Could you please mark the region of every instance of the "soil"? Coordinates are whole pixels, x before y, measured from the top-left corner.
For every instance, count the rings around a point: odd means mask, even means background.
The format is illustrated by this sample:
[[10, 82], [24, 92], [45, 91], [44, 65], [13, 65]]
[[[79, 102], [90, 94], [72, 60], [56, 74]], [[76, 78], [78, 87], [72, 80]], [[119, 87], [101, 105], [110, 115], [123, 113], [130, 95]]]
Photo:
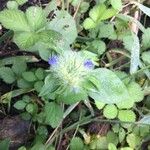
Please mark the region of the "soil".
[[30, 138], [30, 133], [29, 135], [30, 127], [30, 122], [28, 121], [23, 120], [18, 116], [14, 116], [16, 117], [11, 117], [7, 118], [7, 117], [3, 119], [0, 120], [1, 124], [0, 125], [0, 140], [5, 140], [3, 139], [9, 138], [11, 142], [10, 145], [10, 150], [16, 150], [19, 146], [23, 146], [22, 145], [27, 143], [27, 142]]

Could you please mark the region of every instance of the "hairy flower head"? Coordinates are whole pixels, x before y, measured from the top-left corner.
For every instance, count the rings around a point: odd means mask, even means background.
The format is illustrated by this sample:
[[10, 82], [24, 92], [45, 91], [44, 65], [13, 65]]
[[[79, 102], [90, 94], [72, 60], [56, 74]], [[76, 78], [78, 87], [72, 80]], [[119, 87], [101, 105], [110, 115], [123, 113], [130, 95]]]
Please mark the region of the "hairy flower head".
[[59, 85], [67, 86], [71, 87], [74, 91], [75, 90], [82, 86], [82, 84], [94, 67], [94, 66], [93, 62], [89, 59], [88, 59], [83, 56], [82, 56], [80, 52], [66, 51], [68, 52], [64, 52], [64, 54], [57, 56], [53, 56], [49, 58], [49, 61], [48, 61], [51, 66], [50, 72], [52, 73], [53, 77], [57, 79], [56, 81], [57, 81], [61, 84]]

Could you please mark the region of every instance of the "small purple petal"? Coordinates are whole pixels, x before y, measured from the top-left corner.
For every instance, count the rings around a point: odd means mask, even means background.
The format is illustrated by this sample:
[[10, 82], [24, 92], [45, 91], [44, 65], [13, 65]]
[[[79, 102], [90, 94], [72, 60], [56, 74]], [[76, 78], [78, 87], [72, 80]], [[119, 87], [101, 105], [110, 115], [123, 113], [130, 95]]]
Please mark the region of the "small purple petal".
[[51, 57], [48, 59], [48, 60], [49, 65], [53, 65], [52, 66], [56, 65], [58, 61], [58, 57], [55, 55]]
[[94, 65], [92, 61], [88, 59], [88, 61], [87, 59], [84, 63], [84, 67], [85, 67], [89, 69], [93, 69]]

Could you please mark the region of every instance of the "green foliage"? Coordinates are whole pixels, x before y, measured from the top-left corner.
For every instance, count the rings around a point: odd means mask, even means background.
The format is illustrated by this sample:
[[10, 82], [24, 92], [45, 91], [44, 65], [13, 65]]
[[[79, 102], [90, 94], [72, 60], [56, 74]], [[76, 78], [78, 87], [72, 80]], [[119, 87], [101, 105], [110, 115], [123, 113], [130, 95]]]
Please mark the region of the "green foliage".
[[57, 11], [55, 12], [56, 16], [53, 20], [48, 23], [48, 27], [47, 28], [51, 30], [54, 30], [62, 34], [62, 35], [66, 41], [70, 44], [72, 44], [76, 38], [77, 36], [77, 32], [75, 20], [73, 18], [67, 11]]
[[[68, 133], [76, 129], [73, 138], [69, 140], [68, 147], [72, 150], [78, 149], [85, 150], [93, 149], [124, 150], [130, 150], [137, 149], [141, 146], [143, 139], [146, 140], [149, 135], [150, 127], [150, 117], [148, 114], [150, 106], [149, 97], [149, 73], [150, 55], [149, 51], [150, 45], [149, 27], [146, 28], [134, 17], [126, 15], [122, 10], [126, 2], [119, 0], [97, 0], [93, 3], [87, 1], [71, 0], [66, 3], [60, 3], [53, 0], [46, 5], [41, 2], [41, 7], [36, 6], [30, 6], [23, 12], [24, 6], [19, 7], [27, 2], [27, 0], [12, 0], [7, 3], [7, 7], [0, 12], [0, 22], [4, 28], [11, 30], [5, 33], [5, 29], [2, 28], [2, 36], [0, 39], [0, 44], [5, 44], [9, 48], [13, 47], [10, 43], [11, 39], [18, 46], [20, 50], [26, 50], [31, 52], [18, 52], [17, 55], [26, 55], [24, 56], [18, 56], [14, 55], [15, 52], [11, 51], [13, 56], [8, 58], [1, 58], [0, 63], [0, 79], [9, 84], [11, 91], [0, 90], [2, 94], [0, 98], [1, 103], [6, 105], [2, 105], [1, 114], [9, 114], [9, 110], [13, 111], [12, 105], [23, 119], [30, 120], [33, 125], [35, 133], [35, 137], [32, 144], [27, 147], [23, 146], [17, 150], [51, 150], [58, 149], [58, 139], [61, 139], [61, 144], [68, 142]], [[139, 6], [133, 10], [141, 9], [145, 14], [149, 16], [150, 9], [136, 2], [131, 2], [132, 6]], [[140, 42], [139, 34], [136, 34], [132, 31], [135, 24], [143, 32], [142, 37]], [[5, 141], [1, 141], [0, 147], [7, 150], [9, 143]], [[44, 60], [51, 66], [46, 66]], [[55, 148], [49, 144], [56, 144]], [[89, 12], [89, 18], [88, 16], [85, 12]], [[83, 124], [87, 127], [85, 131]], [[96, 106], [100, 111], [95, 110]], [[104, 122], [111, 122], [108, 125]], [[114, 125], [113, 122], [120, 122]]]
[[106, 139], [107, 137], [107, 142], [109, 143], [113, 143], [115, 145], [119, 144], [118, 143], [118, 138], [117, 134], [111, 131], [110, 130], [107, 134]]
[[[60, 52], [63, 50], [68, 50], [70, 49], [69, 45], [66, 41], [61, 34], [61, 33], [63, 34], [66, 39], [66, 35], [69, 33], [65, 31], [62, 33], [62, 27], [64, 30], [64, 25], [65, 27], [67, 25], [62, 22], [62, 23], [60, 27], [55, 28], [56, 31], [57, 28], [60, 33], [53, 30], [48, 30], [47, 27], [48, 22], [47, 21], [45, 11], [41, 8], [36, 6], [32, 6], [27, 9], [25, 13], [24, 12], [17, 9], [6, 9], [0, 12], [0, 21], [5, 28], [9, 29], [14, 31], [14, 35], [13, 40], [19, 47], [20, 49], [33, 51], [39, 51], [40, 56], [45, 60], [47, 60], [50, 55], [50, 52], [53, 50]], [[72, 36], [73, 37], [71, 41], [75, 40], [76, 36], [76, 30], [75, 28], [71, 28], [72, 29], [70, 30], [75, 29], [74, 37]], [[47, 57], [43, 56], [46, 50], [47, 52], [48, 50]], [[68, 27], [72, 27], [72, 23], [68, 25], [70, 26]], [[75, 22], [73, 26], [74, 27], [75, 27]], [[67, 40], [70, 39], [71, 38], [67, 38]], [[62, 13], [59, 14], [62, 15]]]
[[61, 122], [63, 118], [63, 111], [61, 106], [53, 102], [49, 102], [51, 103], [47, 103], [44, 108], [45, 118], [45, 123], [49, 124], [50, 125], [54, 128], [58, 126]]
[[149, 43], [150, 37], [150, 28], [146, 28], [148, 29], [145, 29], [143, 34], [142, 37], [142, 43], [143, 49], [145, 49], [150, 48], [150, 41]]
[[1, 67], [0, 70], [0, 78], [2, 78], [5, 82], [10, 84], [14, 82], [16, 79], [15, 75], [11, 68], [7, 67]]
[[119, 133], [119, 141], [120, 143], [125, 139], [126, 133], [124, 129], [122, 128], [120, 128]]
[[35, 81], [34, 88], [38, 93], [40, 93], [41, 90], [44, 84], [44, 82], [42, 81], [37, 81], [36, 83]]
[[77, 137], [76, 137], [72, 139], [70, 143], [70, 150], [77, 150], [78, 149], [79, 150], [83, 150], [84, 148], [84, 144], [81, 138]]
[[25, 60], [24, 60], [21, 58], [16, 58], [13, 63], [12, 69], [15, 74], [19, 76], [23, 73], [21, 72], [25, 72], [27, 68], [27, 64], [26, 64]]
[[98, 56], [102, 55], [105, 51], [106, 50], [106, 46], [104, 42], [99, 40], [95, 40], [86, 44], [90, 47], [88, 48], [89, 50], [90, 51], [94, 53], [98, 54]]
[[110, 143], [109, 142], [108, 149], [109, 150], [117, 150], [117, 148], [114, 144]]
[[139, 145], [140, 141], [140, 138], [135, 135], [131, 133], [131, 134], [128, 135], [126, 141], [127, 139], [127, 142], [131, 148], [136, 149], [136, 146]]
[[97, 5], [92, 8], [89, 13], [89, 15], [90, 17], [85, 20], [83, 24], [84, 28], [86, 29], [90, 29], [96, 27], [101, 21], [106, 20], [110, 18], [116, 14], [116, 10], [115, 10], [112, 8], [108, 8], [103, 4], [99, 4], [101, 5]]
[[27, 32], [16, 32], [14, 35], [13, 39], [16, 44], [21, 48], [19, 49], [25, 49], [29, 48], [34, 45], [35, 45], [35, 44], [39, 39], [39, 35], [35, 34], [37, 33]]
[[93, 71], [93, 75], [97, 78], [98, 81], [97, 84], [99, 88], [98, 87], [98, 91], [95, 89], [91, 89], [93, 90], [89, 91], [90, 98], [91, 97], [95, 100], [100, 101], [104, 103], [110, 104], [113, 103], [117, 103], [123, 101], [129, 97], [129, 94], [123, 82], [117, 77], [115, 73], [107, 69], [103, 68], [100, 68]]
[[42, 28], [46, 25], [46, 17], [44, 11], [43, 12], [42, 8], [38, 7], [31, 6], [33, 7], [29, 7], [26, 11], [26, 17], [29, 25], [31, 29], [31, 31], [37, 31]]
[[28, 1], [26, 0], [14, 0], [20, 5], [22, 5], [26, 3]]
[[95, 104], [98, 109], [102, 109], [105, 105], [105, 103], [95, 100]]
[[28, 22], [25, 15], [22, 11], [18, 10], [7, 9], [0, 12], [0, 21], [5, 28], [15, 31], [19, 32], [20, 31], [25, 31], [29, 32], [30, 30], [30, 26], [29, 28]]
[[100, 137], [95, 139], [90, 143], [90, 147], [89, 145], [90, 149], [107, 149], [108, 147], [107, 138], [105, 137]]
[[120, 0], [114, 1], [116, 0], [110, 0], [112, 7], [116, 10], [121, 11], [122, 9], [122, 1]]
[[24, 100], [21, 100], [17, 101], [14, 105], [15, 108], [19, 110], [23, 110], [26, 106], [26, 102], [22, 101]]
[[44, 69], [40, 68], [38, 68], [35, 72], [36, 77], [40, 80], [43, 80], [45, 76]]
[[103, 113], [103, 114], [106, 118], [110, 119], [114, 119], [117, 115], [118, 111], [115, 105], [108, 105], [104, 108]]
[[146, 51], [148, 52], [143, 52], [142, 55], [142, 59], [144, 62], [144, 63], [149, 65], [150, 63], [150, 51]]
[[36, 81], [37, 78], [36, 77], [34, 73], [30, 71], [25, 71], [27, 72], [23, 72], [22, 75], [22, 76], [26, 81], [31, 82]]
[[3, 150], [9, 150], [10, 140], [9, 139], [5, 139], [5, 140], [0, 141], [0, 148]]
[[121, 121], [128, 122], [135, 122], [136, 118], [136, 117], [135, 113], [131, 110], [119, 110], [118, 117]]
[[105, 38], [112, 39], [116, 39], [117, 37], [114, 27], [115, 26], [111, 23], [103, 23], [103, 22], [99, 24], [100, 25], [95, 28], [90, 30], [89, 35], [90, 37], [95, 38]]
[[7, 4], [7, 8], [12, 9], [17, 9], [18, 7], [18, 3], [15, 1], [8, 1]]

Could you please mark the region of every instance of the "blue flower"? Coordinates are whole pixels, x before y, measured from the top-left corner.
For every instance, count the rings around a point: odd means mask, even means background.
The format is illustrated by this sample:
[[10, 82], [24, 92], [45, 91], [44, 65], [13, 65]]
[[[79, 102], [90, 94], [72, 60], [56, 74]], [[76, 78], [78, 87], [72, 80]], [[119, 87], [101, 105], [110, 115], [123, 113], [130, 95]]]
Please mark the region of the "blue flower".
[[53, 66], [57, 64], [58, 60], [58, 58], [55, 54], [54, 56], [50, 57], [48, 60], [49, 65]]
[[88, 59], [88, 61], [87, 59], [84, 63], [84, 67], [88, 68], [89, 69], [93, 69], [94, 67], [94, 65], [92, 61]]

